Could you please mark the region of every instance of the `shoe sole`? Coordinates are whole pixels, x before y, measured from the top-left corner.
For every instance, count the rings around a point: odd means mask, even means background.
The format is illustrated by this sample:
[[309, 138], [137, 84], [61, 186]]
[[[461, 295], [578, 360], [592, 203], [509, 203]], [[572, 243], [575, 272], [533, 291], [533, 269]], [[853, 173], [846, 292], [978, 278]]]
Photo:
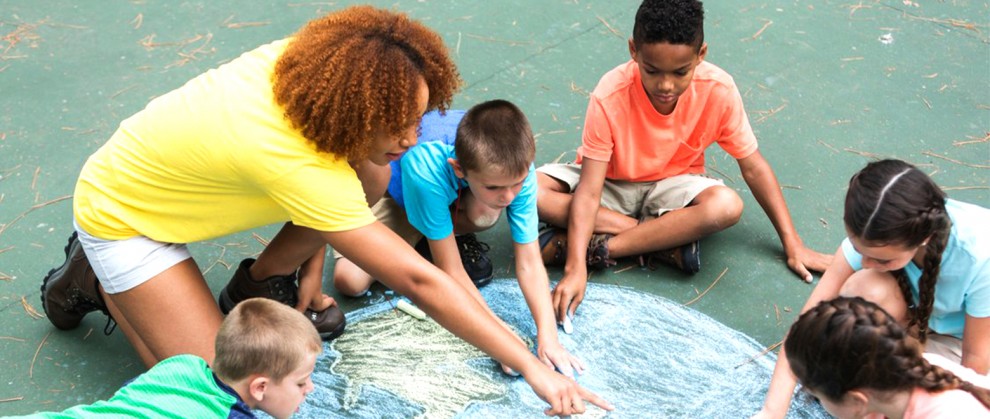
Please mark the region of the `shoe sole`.
[[[41, 291], [40, 298], [44, 312], [51, 323], [51, 318], [48, 315], [48, 311], [46, 297], [45, 299], [47, 285], [56, 272], [62, 271], [69, 263], [69, 252], [74, 240], [77, 240], [78, 233], [74, 231], [70, 236], [64, 249], [65, 257], [63, 264], [56, 268], [51, 269], [46, 275], [43, 280], [40, 290]], [[70, 330], [78, 327], [78, 324], [71, 326], [60, 325], [52, 322], [57, 328], [64, 330]]]
[[340, 336], [344, 332], [346, 325], [346, 319], [338, 326], [332, 331], [328, 333], [319, 333], [321, 340], [326, 341], [330, 341], [335, 339]]
[[322, 341], [330, 341], [340, 336], [344, 332], [347, 322], [346, 317], [341, 309], [337, 305], [329, 308], [325, 311], [319, 313], [324, 313], [328, 316], [334, 317], [339, 316], [340, 322], [334, 329], [328, 332], [320, 332], [317, 326], [315, 318], [309, 318], [311, 315], [315, 317], [316, 312], [310, 310], [306, 310], [305, 315], [313, 324], [317, 331]]
[[494, 275], [490, 275], [490, 276], [476, 280], [472, 280], [472, 281], [476, 287], [480, 289], [481, 288], [489, 284], [492, 280]]
[[[682, 271], [688, 274], [693, 275], [700, 271], [700, 248], [699, 242], [695, 241], [683, 247], [682, 260], [683, 265]], [[688, 255], [693, 255], [692, 257], [688, 257]]]

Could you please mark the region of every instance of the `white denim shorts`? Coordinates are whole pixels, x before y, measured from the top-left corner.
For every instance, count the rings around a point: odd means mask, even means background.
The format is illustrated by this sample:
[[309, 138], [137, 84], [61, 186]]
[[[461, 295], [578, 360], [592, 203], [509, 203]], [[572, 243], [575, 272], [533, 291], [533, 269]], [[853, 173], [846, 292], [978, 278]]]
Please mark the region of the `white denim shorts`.
[[95, 237], [83, 230], [74, 220], [73, 224], [78, 235], [78, 239], [97, 277], [106, 293], [115, 294], [129, 290], [145, 282], [175, 265], [192, 257], [185, 244], [164, 243], [155, 241], [143, 236], [139, 236], [123, 240], [106, 240]]
[[[713, 186], [725, 186], [723, 181], [706, 175], [694, 174], [684, 174], [650, 182], [630, 182], [605, 179], [601, 196], [601, 206], [631, 217], [659, 216], [669, 211], [684, 208], [702, 192]], [[572, 194], [580, 180], [581, 166], [573, 163], [565, 164], [547, 164], [536, 170], [568, 185]]]

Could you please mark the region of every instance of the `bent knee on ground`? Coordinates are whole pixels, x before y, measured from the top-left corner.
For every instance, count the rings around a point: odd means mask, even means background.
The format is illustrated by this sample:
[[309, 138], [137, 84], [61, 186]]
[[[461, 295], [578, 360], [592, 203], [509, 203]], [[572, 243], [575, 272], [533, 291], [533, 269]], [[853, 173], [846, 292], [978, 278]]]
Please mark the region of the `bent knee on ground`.
[[840, 290], [839, 295], [845, 297], [859, 297], [877, 304], [895, 319], [901, 321], [906, 320], [907, 310], [907, 304], [894, 276], [888, 272], [882, 272], [871, 269], [864, 269], [856, 272], [847, 279]]
[[698, 210], [702, 211], [703, 219], [707, 223], [704, 227], [706, 235], [724, 230], [736, 224], [740, 220], [743, 210], [744, 205], [742, 200], [738, 194], [733, 190], [727, 187], [721, 186], [713, 186], [704, 191], [696, 197], [695, 202]]
[[351, 297], [357, 297], [365, 294], [369, 290], [371, 285], [374, 281], [371, 276], [350, 262], [343, 262], [345, 259], [339, 259], [335, 266], [333, 277], [334, 288], [343, 295]]

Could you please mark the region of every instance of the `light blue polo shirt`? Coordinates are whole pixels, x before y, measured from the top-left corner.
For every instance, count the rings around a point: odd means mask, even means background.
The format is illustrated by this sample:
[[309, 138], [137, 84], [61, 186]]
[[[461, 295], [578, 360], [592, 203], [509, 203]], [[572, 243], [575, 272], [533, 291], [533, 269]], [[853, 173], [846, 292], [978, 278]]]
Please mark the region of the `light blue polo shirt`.
[[[946, 202], [946, 209], [952, 223], [949, 239], [942, 256], [940, 273], [935, 286], [935, 300], [928, 327], [937, 332], [962, 338], [966, 314], [975, 317], [990, 317], [990, 209], [949, 199]], [[910, 283], [915, 305], [919, 299], [919, 282], [922, 271], [912, 260], [905, 268]], [[847, 261], [854, 270], [862, 270], [862, 255], [856, 252], [848, 238], [842, 242], [842, 249]]]
[[[461, 190], [468, 187], [467, 181], [457, 178], [447, 158], [457, 159], [453, 149], [457, 126], [466, 111], [451, 110], [442, 115], [435, 111], [423, 116], [417, 145], [408, 150], [399, 161], [392, 163], [392, 175], [388, 189], [389, 193], [396, 202], [405, 209], [409, 223], [431, 240], [440, 240], [453, 233], [453, 224], [449, 208], [456, 200]], [[509, 222], [512, 238], [515, 243], [524, 244], [537, 240], [538, 235], [538, 221], [536, 197], [537, 187], [534, 164], [530, 164], [528, 176], [524, 179], [522, 189], [506, 209], [506, 216]]]

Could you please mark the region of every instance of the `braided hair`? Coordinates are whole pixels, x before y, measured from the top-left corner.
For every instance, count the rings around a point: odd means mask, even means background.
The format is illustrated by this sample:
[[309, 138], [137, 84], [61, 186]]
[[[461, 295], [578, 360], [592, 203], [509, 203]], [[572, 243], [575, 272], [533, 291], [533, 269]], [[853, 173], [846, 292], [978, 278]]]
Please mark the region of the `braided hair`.
[[923, 345], [907, 333], [905, 329], [877, 305], [859, 297], [840, 297], [833, 300], [823, 301], [805, 313], [793, 324], [785, 341], [785, 351], [792, 370], [802, 385], [832, 400], [840, 400], [849, 391], [856, 389], [870, 389], [878, 391], [910, 391], [918, 387], [930, 392], [960, 389], [968, 392], [990, 409], [990, 390], [975, 385], [938, 366], [930, 364], [922, 355]]
[[909, 248], [919, 247], [927, 240], [922, 271], [918, 286], [918, 298], [915, 302], [907, 276], [903, 268], [893, 272], [910, 312], [910, 326], [918, 325], [920, 342], [925, 342], [928, 329], [928, 322], [934, 302], [935, 285], [940, 271], [941, 259], [949, 237], [951, 222], [945, 208], [946, 195], [928, 176], [913, 166], [900, 160], [889, 159], [870, 163], [851, 178], [845, 201], [844, 222], [850, 232], [863, 241], [881, 246], [888, 245], [898, 245]]

